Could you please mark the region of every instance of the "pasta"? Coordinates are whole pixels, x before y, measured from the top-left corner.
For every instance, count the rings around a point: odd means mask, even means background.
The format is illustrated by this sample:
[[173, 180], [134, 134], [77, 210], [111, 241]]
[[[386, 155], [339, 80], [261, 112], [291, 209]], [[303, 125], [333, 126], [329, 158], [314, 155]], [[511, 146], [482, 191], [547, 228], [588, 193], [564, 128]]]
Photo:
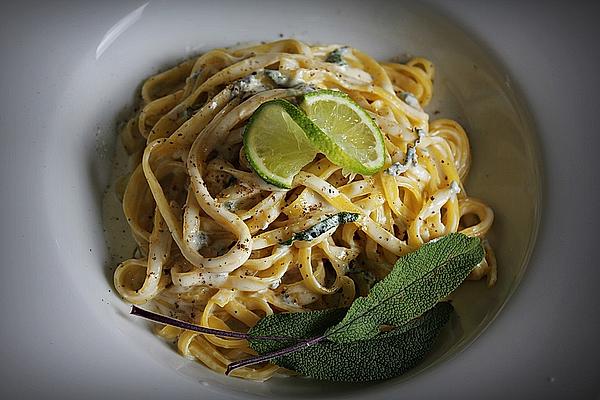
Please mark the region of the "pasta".
[[[399, 256], [418, 248], [422, 244], [455, 231], [484, 238], [493, 221], [493, 211], [481, 201], [467, 196], [464, 186], [471, 162], [468, 136], [457, 122], [445, 119], [431, 121], [423, 109], [431, 100], [435, 66], [425, 58], [414, 58], [404, 64], [380, 63], [356, 49], [336, 46], [311, 46], [296, 40], [282, 40], [250, 47], [212, 50], [147, 79], [141, 89], [141, 111], [125, 124], [121, 140], [134, 165], [123, 196], [123, 209], [139, 251], [138, 256], [120, 263], [114, 274], [115, 287], [124, 299], [133, 304], [149, 304], [163, 314], [216, 329], [243, 330], [253, 326], [263, 316], [282, 311], [298, 311], [348, 305], [358, 296], [366, 294], [372, 282], [385, 276]], [[296, 176], [291, 190], [282, 190], [263, 181], [251, 169], [241, 148], [244, 123], [264, 101], [281, 98], [292, 100], [315, 88], [342, 90], [369, 113], [383, 132], [388, 156], [385, 169], [371, 176], [351, 173], [319, 155]], [[156, 332], [166, 339], [175, 340], [182, 355], [199, 361], [214, 370], [222, 373], [230, 362], [255, 354], [244, 340], [215, 337], [161, 325]], [[282, 244], [294, 233], [309, 228], [335, 212], [357, 212], [362, 218], [321, 234], [313, 240]], [[472, 271], [470, 279], [486, 279], [490, 287], [496, 280], [496, 264], [490, 244], [485, 241], [486, 259]], [[268, 364], [234, 370], [233, 375], [255, 380], [266, 380], [280, 369]]]

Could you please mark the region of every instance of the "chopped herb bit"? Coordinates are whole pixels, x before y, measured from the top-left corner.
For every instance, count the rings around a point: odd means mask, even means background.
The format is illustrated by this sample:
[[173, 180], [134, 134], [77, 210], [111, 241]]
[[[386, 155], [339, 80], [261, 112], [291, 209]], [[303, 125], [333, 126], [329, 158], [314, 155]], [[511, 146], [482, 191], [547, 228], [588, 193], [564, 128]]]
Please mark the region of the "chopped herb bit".
[[314, 239], [328, 231], [332, 230], [342, 224], [358, 221], [359, 215], [360, 214], [347, 212], [340, 212], [340, 213], [332, 215], [319, 222], [313, 226], [303, 231], [296, 233], [289, 239], [281, 243], [284, 245], [291, 245], [295, 240], [305, 241], [309, 241]]
[[334, 50], [328, 54], [325, 60], [325, 62], [336, 64], [342, 66], [347, 64], [343, 58], [343, 55], [348, 51], [348, 47], [347, 46], [343, 46]]

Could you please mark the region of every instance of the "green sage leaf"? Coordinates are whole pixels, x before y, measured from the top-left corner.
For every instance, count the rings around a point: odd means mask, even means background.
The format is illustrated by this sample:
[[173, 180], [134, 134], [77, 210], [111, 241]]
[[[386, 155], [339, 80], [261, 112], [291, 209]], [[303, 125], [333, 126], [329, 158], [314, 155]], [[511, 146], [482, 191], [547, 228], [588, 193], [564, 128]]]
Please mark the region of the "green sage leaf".
[[[447, 322], [453, 309], [450, 303], [442, 302], [424, 314], [399, 328], [386, 332], [381, 332], [376, 336], [368, 340], [361, 340], [350, 343], [337, 343], [325, 340], [295, 352], [286, 354], [272, 360], [275, 364], [315, 379], [332, 381], [356, 382], [381, 380], [399, 376], [419, 363], [429, 352], [435, 343], [440, 331]], [[345, 310], [338, 309], [325, 312], [314, 312], [283, 314], [276, 314], [271, 324], [260, 324], [270, 316], [262, 320], [250, 333], [258, 335], [273, 334], [285, 334], [296, 337], [308, 337], [322, 335], [329, 324], [333, 321], [341, 319]], [[276, 351], [287, 347], [282, 341], [250, 339], [251, 348], [262, 354]]]
[[328, 329], [325, 335], [328, 340], [339, 343], [349, 343], [370, 339], [378, 335], [380, 326], [387, 325], [399, 327], [422, 314], [457, 288], [466, 278], [475, 266], [481, 262], [484, 256], [484, 250], [479, 238], [471, 238], [459, 233], [454, 233], [422, 246], [417, 250], [400, 258], [390, 273], [373, 287], [367, 296], [355, 300], [342, 321]]

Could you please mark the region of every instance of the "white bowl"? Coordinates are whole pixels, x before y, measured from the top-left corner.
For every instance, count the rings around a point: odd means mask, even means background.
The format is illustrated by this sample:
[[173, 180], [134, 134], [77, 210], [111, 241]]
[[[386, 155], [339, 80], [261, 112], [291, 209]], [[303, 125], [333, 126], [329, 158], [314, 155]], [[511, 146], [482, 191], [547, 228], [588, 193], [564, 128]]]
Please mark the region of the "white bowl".
[[[190, 377], [227, 390], [312, 395], [324, 389], [310, 380], [276, 378], [264, 384], [244, 382], [219, 376], [171, 351], [140, 321], [123, 317], [130, 307], [113, 294], [104, 294], [112, 285], [112, 267], [133, 254], [134, 244], [128, 237], [126, 224], [113, 194], [108, 192], [109, 201], [102, 224], [99, 218], [102, 193], [107, 185], [116, 137], [116, 124], [122, 121], [142, 80], [161, 69], [195, 53], [244, 41], [275, 40], [280, 34], [297, 37], [311, 43], [339, 43], [352, 45], [380, 59], [414, 54], [429, 57], [437, 67], [434, 100], [429, 112], [440, 111], [439, 117], [457, 118], [469, 133], [473, 150], [473, 163], [467, 189], [471, 194], [488, 202], [496, 212], [496, 220], [490, 239], [496, 249], [500, 269], [498, 284], [491, 290], [482, 282], [468, 282], [460, 288], [454, 302], [461, 322], [444, 340], [437, 352], [412, 373], [418, 372], [440, 358], [446, 358], [468, 345], [493, 319], [520, 280], [533, 245], [539, 222], [541, 178], [535, 133], [524, 104], [510, 82], [500, 63], [454, 24], [420, 6], [403, 7], [401, 17], [395, 26], [376, 24], [360, 5], [348, 4], [338, 16], [331, 16], [336, 7], [328, 8], [309, 22], [299, 18], [290, 25], [267, 23], [281, 13], [276, 8], [248, 19], [252, 7], [216, 8], [203, 25], [191, 16], [210, 13], [204, 6], [143, 5], [125, 16], [110, 29], [96, 49], [91, 49], [71, 71], [70, 85], [59, 103], [64, 111], [57, 116], [55, 132], [60, 132], [48, 149], [49, 160], [46, 197], [53, 206], [50, 225], [54, 228], [54, 236], [65, 243], [91, 243], [91, 253], [88, 246], [76, 246], [65, 260], [65, 266], [90, 299], [103, 295], [110, 306], [100, 308], [98, 317], [134, 340], [132, 345], [145, 348], [165, 365]], [[233, 28], [218, 35], [209, 35], [221, 25], [218, 15], [227, 15], [227, 24]], [[71, 260], [89, 258], [94, 267], [84, 270]], [[176, 23], [178, 29], [166, 34], [155, 26]], [[76, 190], [55, 191], [54, 182], [60, 182]], [[288, 13], [301, 13], [305, 6], [297, 4]], [[518, 203], [510, 200], [521, 197]]]
[[[71, 359], [83, 379], [69, 391], [59, 385], [61, 393], [77, 393], [77, 388], [96, 387], [99, 393], [141, 393], [163, 397], [166, 388], [180, 388], [182, 396], [207, 390], [216, 398], [239, 396], [299, 397], [368, 395], [385, 397], [393, 393], [442, 393], [426, 385], [433, 370], [412, 379], [401, 378], [374, 385], [334, 385], [299, 379], [276, 378], [262, 384], [223, 377], [179, 356], [173, 348], [151, 333], [146, 323], [127, 316], [129, 308], [112, 290], [112, 268], [119, 259], [130, 256], [133, 246], [114, 228], [125, 221], [105, 223], [119, 214], [113, 207], [102, 210], [102, 199], [111, 180], [111, 167], [117, 136], [115, 128], [133, 104], [142, 79], [182, 59], [211, 48], [240, 42], [278, 39], [281, 34], [314, 43], [339, 43], [352, 45], [382, 60], [408, 54], [428, 57], [437, 66], [433, 102], [428, 111], [440, 110], [439, 117], [455, 118], [466, 128], [472, 143], [473, 164], [467, 186], [467, 192], [488, 202], [497, 213], [490, 239], [496, 250], [499, 264], [499, 283], [491, 290], [482, 282], [469, 282], [460, 288], [455, 304], [461, 322], [445, 336], [436, 353], [409, 374], [409, 378], [435, 365], [436, 382], [451, 381], [447, 360], [467, 347], [496, 317], [523, 277], [537, 234], [541, 212], [542, 179], [539, 141], [525, 100], [502, 61], [454, 20], [420, 4], [379, 2], [301, 2], [256, 4], [224, 1], [217, 4], [187, 3], [133, 3], [108, 6], [93, 2], [65, 11], [64, 16], [50, 7], [50, 31], [61, 24], [60, 31], [48, 33], [54, 42], [30, 42], [28, 46], [54, 46], [54, 55], [38, 65], [45, 79], [38, 80], [43, 95], [51, 93], [51, 107], [26, 110], [37, 114], [30, 122], [19, 125], [33, 141], [39, 169], [28, 169], [24, 176], [37, 188], [32, 194], [39, 200], [36, 210], [48, 256], [35, 259], [35, 268], [42, 268], [42, 261], [59, 267], [55, 275], [33, 285], [38, 295], [45, 282], [58, 307], [54, 316], [40, 316], [63, 349], [72, 349]], [[74, 371], [66, 360], [64, 370], [47, 368], [44, 378], [65, 382], [62, 371]], [[98, 371], [116, 380], [115, 387], [98, 386]], [[41, 365], [51, 365], [52, 350], [41, 353]], [[479, 366], [486, 365], [485, 350], [479, 349]], [[149, 381], [160, 387], [153, 392]], [[10, 200], [17, 210], [18, 200]], [[27, 89], [32, 97], [35, 87]]]

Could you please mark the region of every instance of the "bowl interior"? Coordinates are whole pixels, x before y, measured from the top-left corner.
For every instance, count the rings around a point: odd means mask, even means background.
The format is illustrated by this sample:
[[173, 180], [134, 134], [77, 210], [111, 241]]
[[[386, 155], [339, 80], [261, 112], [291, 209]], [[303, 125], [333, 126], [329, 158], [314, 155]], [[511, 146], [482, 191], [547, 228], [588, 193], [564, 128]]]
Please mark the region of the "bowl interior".
[[[428, 110], [435, 118], [449, 117], [457, 120], [466, 128], [471, 141], [473, 162], [466, 188], [470, 195], [484, 199], [494, 209], [496, 218], [489, 238], [496, 251], [499, 265], [498, 283], [491, 290], [482, 282], [469, 282], [458, 289], [455, 302], [458, 316], [433, 354], [407, 376], [382, 384], [391, 386], [442, 361], [465, 348], [489, 325], [518, 284], [523, 273], [536, 236], [540, 209], [540, 166], [535, 133], [525, 107], [507, 73], [493, 55], [447, 18], [422, 5], [378, 2], [376, 7], [366, 7], [358, 2], [344, 2], [343, 6], [332, 3], [303, 2], [287, 3], [266, 2], [259, 7], [250, 2], [218, 2], [218, 5], [198, 4], [145, 4], [116, 19], [97, 40], [97, 45], [81, 55], [80, 63], [66, 67], [71, 79], [58, 102], [53, 128], [59, 137], [48, 138], [45, 195], [52, 207], [48, 214], [55, 238], [64, 255], [64, 267], [79, 284], [80, 295], [95, 315], [131, 338], [131, 345], [149, 352], [164, 365], [216, 390], [250, 394], [292, 397], [320, 393], [329, 385], [298, 379], [276, 378], [261, 384], [223, 377], [179, 356], [169, 345], [153, 335], [144, 322], [127, 317], [129, 306], [112, 292], [112, 268], [121, 260], [131, 256], [133, 249], [118, 203], [108, 188], [123, 163], [113, 169], [117, 137], [116, 126], [127, 114], [144, 78], [187, 57], [209, 49], [248, 41], [275, 40], [281, 35], [298, 38], [307, 42], [349, 44], [383, 60], [418, 55], [428, 58], [437, 66], [433, 101]], [[336, 386], [336, 391], [357, 390], [354, 385]], [[310, 12], [317, 5], [320, 13]]]

